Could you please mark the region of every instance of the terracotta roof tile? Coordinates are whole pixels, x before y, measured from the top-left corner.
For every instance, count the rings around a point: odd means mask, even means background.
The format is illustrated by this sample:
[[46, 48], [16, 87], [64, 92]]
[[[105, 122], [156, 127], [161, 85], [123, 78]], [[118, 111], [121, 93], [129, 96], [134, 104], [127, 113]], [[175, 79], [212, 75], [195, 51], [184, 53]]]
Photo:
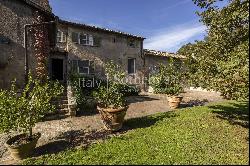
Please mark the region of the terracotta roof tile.
[[186, 57], [182, 55], [177, 55], [179, 54], [165, 52], [159, 51], [154, 50], [144, 49], [144, 54], [147, 55], [158, 56], [169, 57], [181, 59], [186, 59]]
[[131, 37], [140, 39], [144, 40], [146, 38], [139, 36], [133, 35], [125, 32], [117, 31], [105, 28], [97, 27], [98, 26], [93, 26], [81, 23], [72, 22], [64, 20], [61, 20], [60, 18], [59, 23], [68, 25], [77, 26], [78, 26], [86, 28], [93, 29], [98, 31], [102, 31], [111, 33], [123, 35]]

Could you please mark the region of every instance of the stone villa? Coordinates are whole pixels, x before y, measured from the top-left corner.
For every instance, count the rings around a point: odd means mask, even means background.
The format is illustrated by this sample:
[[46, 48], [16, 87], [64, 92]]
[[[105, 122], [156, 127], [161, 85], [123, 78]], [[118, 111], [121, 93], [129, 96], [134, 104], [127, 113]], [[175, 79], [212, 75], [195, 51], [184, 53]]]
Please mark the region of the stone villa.
[[[59, 20], [58, 23], [57, 44], [55, 50], [56, 50], [51, 56], [52, 63], [50, 68], [52, 77], [56, 77], [58, 79], [62, 79], [66, 81], [68, 73], [73, 70], [81, 74], [90, 75], [94, 75], [100, 78], [104, 78], [105, 74], [103, 66], [105, 62], [112, 60], [121, 66], [127, 72], [127, 76], [133, 83], [133, 79], [137, 77], [143, 77], [143, 64], [144, 60], [143, 55], [143, 42], [144, 38], [137, 36], [125, 33], [96, 27], [83, 24], [70, 22], [62, 20]], [[56, 67], [55, 69], [54, 64]]]
[[[15, 78], [19, 88], [23, 87], [25, 80], [25, 63], [24, 28], [26, 24], [37, 24], [36, 19], [37, 13], [44, 17], [44, 21], [48, 22], [52, 21], [56, 22], [56, 28], [49, 31], [49, 39], [54, 38], [56, 42], [53, 45], [53, 40], [50, 40], [50, 45], [47, 69], [50, 77], [60, 81], [66, 86], [68, 81], [70, 72], [75, 72], [86, 75], [93, 75], [102, 78], [105, 76], [103, 65], [106, 62], [112, 60], [126, 71], [129, 82], [143, 90], [147, 90], [143, 80], [137, 81], [138, 78], [143, 79], [149, 76], [144, 74], [156, 67], [161, 63], [167, 64], [168, 58], [173, 57], [181, 60], [185, 57], [158, 51], [143, 49], [143, 42], [145, 38], [127, 33], [101, 28], [80, 23], [76, 23], [59, 19], [52, 12], [48, 0], [0, 0], [0, 60], [0, 89], [8, 89]], [[32, 45], [32, 35], [29, 35], [30, 40], [28, 52], [29, 54], [28, 67], [31, 71], [35, 71], [37, 64]]]

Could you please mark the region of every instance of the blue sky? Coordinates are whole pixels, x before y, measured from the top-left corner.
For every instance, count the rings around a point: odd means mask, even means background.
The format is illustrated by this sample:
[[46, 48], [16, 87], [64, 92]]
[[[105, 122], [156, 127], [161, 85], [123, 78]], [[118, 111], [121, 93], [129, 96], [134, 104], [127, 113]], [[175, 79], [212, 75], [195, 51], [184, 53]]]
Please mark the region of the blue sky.
[[199, 8], [195, 6], [191, 0], [49, 0], [54, 13], [61, 18], [66, 20], [78, 22], [121, 31], [142, 36], [147, 38], [144, 42], [144, 48], [170, 52], [176, 52], [184, 44], [198, 40], [203, 39], [206, 32], [206, 27], [199, 22], [199, 18], [195, 13]]

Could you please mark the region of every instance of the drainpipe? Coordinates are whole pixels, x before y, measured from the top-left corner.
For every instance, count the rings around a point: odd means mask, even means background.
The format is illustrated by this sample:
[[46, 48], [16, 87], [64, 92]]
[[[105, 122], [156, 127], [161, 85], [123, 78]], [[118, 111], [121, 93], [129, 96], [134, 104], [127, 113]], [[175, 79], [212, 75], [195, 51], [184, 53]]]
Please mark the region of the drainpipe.
[[26, 24], [24, 27], [25, 31], [24, 29], [25, 33], [24, 31], [24, 39], [25, 55], [25, 84], [26, 86], [28, 82], [29, 66], [28, 51], [28, 28], [33, 27], [37, 27], [43, 25], [47, 25], [52, 24], [57, 22], [55, 21], [51, 21], [49, 22], [45, 22], [37, 24]]

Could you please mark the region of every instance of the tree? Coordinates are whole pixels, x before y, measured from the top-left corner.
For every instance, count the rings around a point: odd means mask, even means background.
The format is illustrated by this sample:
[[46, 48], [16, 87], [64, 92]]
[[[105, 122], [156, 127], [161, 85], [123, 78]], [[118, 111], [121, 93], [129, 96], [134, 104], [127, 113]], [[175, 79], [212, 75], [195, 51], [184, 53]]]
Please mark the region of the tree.
[[203, 11], [201, 12], [197, 12], [201, 19], [200, 21], [206, 25], [208, 34], [206, 38], [201, 41], [197, 41], [193, 44], [188, 44], [182, 47], [177, 53], [182, 54], [188, 56], [187, 65], [189, 68], [189, 77], [191, 85], [200, 86], [204, 88], [211, 89], [221, 92], [224, 97], [228, 99], [248, 99], [249, 93], [249, 19], [249, 0], [230, 0], [226, 7], [218, 8], [216, 5], [217, 0], [193, 0], [195, 4], [199, 6]]
[[0, 132], [7, 132], [13, 130], [17, 130], [21, 129], [24, 132], [29, 132], [29, 138], [33, 137], [32, 136], [32, 127], [47, 113], [55, 111], [55, 106], [51, 104], [51, 100], [59, 95], [63, 92], [63, 86], [58, 83], [60, 82], [54, 82], [47, 79], [46, 81], [32, 78], [31, 74], [29, 74], [29, 80], [21, 94], [17, 90], [14, 82], [10, 91], [6, 90], [0, 90]]

